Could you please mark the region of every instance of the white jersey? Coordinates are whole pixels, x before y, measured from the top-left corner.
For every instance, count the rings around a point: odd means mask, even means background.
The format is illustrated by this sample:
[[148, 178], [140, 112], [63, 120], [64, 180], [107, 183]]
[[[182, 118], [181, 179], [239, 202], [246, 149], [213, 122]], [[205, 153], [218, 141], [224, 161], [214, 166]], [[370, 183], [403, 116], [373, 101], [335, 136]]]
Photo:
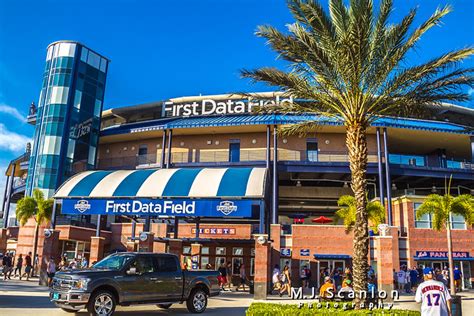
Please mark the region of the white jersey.
[[421, 283], [418, 287], [416, 292], [415, 299], [418, 303], [422, 302], [421, 313], [422, 316], [445, 316], [449, 315], [448, 312], [447, 302], [452, 299], [449, 292], [445, 285], [441, 282], [433, 280], [429, 280]]
[[407, 283], [406, 280], [407, 276], [405, 271], [402, 270], [397, 273], [397, 275], [398, 283], [402, 284]]

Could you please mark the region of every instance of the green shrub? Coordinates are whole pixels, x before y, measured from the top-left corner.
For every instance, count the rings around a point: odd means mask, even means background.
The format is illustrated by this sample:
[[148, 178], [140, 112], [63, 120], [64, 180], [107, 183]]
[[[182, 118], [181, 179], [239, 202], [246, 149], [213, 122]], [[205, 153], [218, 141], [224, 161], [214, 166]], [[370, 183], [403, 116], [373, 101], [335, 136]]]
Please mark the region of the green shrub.
[[380, 316], [385, 315], [412, 316], [420, 316], [420, 312], [408, 310], [388, 309], [376, 309], [370, 310], [366, 309], [360, 310], [355, 310], [351, 309], [351, 303], [347, 303], [345, 311], [343, 308], [343, 303], [339, 303], [329, 302], [329, 308], [326, 307], [326, 303], [324, 301], [321, 308], [317, 308], [317, 303], [312, 303], [312, 308], [308, 308], [308, 303], [305, 303], [302, 308], [295, 304], [256, 303], [252, 303], [246, 312], [246, 316], [271, 316], [280, 315], [284, 316], [291, 315], [303, 316], [310, 315], [352, 315], [356, 316], [363, 315]]

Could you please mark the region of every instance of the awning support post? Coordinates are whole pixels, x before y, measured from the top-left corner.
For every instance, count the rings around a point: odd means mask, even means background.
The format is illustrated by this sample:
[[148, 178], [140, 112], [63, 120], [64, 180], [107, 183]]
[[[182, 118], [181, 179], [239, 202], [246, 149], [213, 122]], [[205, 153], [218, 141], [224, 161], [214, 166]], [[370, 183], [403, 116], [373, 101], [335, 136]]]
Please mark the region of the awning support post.
[[387, 198], [388, 220], [388, 225], [392, 227], [392, 213], [391, 192], [391, 180], [390, 173], [389, 158], [388, 147], [387, 134], [387, 130], [385, 127], [383, 131], [384, 143], [384, 154], [386, 173], [386, 178]]
[[177, 239], [178, 237], [179, 221], [178, 217], [175, 216], [174, 221], [174, 239]]
[[195, 225], [196, 229], [195, 236], [197, 240], [199, 237], [199, 231], [200, 223], [200, 219], [198, 216], [196, 219], [196, 227]]
[[13, 189], [13, 182], [16, 169], [16, 164], [13, 164], [12, 171], [12, 172], [9, 179], [8, 186], [8, 193], [6, 197], [6, 201], [4, 200], [5, 205], [4, 222], [4, 228], [7, 228], [8, 226], [9, 211], [10, 211], [11, 198]]
[[100, 213], [97, 217], [96, 235], [95, 235], [96, 237], [100, 237], [100, 232], [101, 220], [101, 216]]
[[144, 230], [146, 232], [150, 232], [151, 218], [152, 217], [148, 216], [146, 218]]
[[161, 159], [160, 168], [164, 168], [165, 167], [166, 151], [166, 145], [167, 131], [165, 128], [163, 131], [162, 144]]
[[132, 239], [133, 241], [136, 235], [136, 223], [135, 219], [132, 219], [131, 235]]
[[265, 203], [261, 202], [259, 204], [259, 234], [265, 234], [266, 227], [265, 222]]
[[[8, 226], [8, 216], [4, 216], [6, 215], [4, 211], [5, 211], [6, 200], [7, 200], [8, 187], [9, 186], [5, 185], [3, 202], [2, 205], [2, 210], [1, 210], [4, 220], [4, 228], [7, 228]], [[7, 176], [7, 179], [5, 183], [9, 183], [10, 176]]]
[[278, 158], [277, 130], [277, 126], [275, 124], [273, 129], [274, 133], [273, 138], [273, 175], [272, 198], [272, 209], [271, 224], [276, 224], [278, 221], [278, 173], [277, 175], [278, 170], [277, 166]]
[[266, 165], [267, 171], [270, 170], [271, 151], [271, 130], [270, 125], [267, 125], [266, 130]]
[[172, 138], [173, 130], [171, 129], [169, 130], [168, 139], [167, 157], [166, 163], [166, 167], [167, 169], [170, 168], [171, 164], [172, 152]]
[[51, 224], [51, 229], [55, 229], [56, 221], [57, 202], [56, 199], [53, 199], [53, 207], [52, 212], [50, 226]]
[[380, 201], [383, 206], [385, 203], [384, 191], [383, 186], [383, 178], [382, 157], [381, 149], [380, 134], [380, 128], [377, 128], [376, 131], [377, 150], [378, 170], [379, 189]]

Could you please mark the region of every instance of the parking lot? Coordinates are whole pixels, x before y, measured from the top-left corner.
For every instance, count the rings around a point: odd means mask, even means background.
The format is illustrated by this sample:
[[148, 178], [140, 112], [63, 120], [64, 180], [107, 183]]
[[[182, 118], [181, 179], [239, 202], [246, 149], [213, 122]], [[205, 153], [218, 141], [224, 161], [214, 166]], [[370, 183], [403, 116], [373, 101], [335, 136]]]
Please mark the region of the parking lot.
[[[37, 280], [27, 282], [25, 281], [12, 280], [4, 281], [3, 278], [0, 282], [0, 315], [9, 315], [22, 316], [27, 315], [42, 316], [71, 315], [55, 307], [48, 299], [48, 288], [39, 286]], [[245, 311], [252, 301], [252, 297], [249, 293], [235, 292], [225, 292], [221, 295], [210, 299], [208, 307], [204, 315], [224, 315], [228, 316], [239, 315], [244, 315]], [[163, 310], [154, 305], [136, 305], [128, 307], [117, 307], [115, 315], [189, 315], [184, 304], [177, 304], [172, 306], [169, 310]], [[78, 315], [86, 315], [85, 311], [76, 314]]]

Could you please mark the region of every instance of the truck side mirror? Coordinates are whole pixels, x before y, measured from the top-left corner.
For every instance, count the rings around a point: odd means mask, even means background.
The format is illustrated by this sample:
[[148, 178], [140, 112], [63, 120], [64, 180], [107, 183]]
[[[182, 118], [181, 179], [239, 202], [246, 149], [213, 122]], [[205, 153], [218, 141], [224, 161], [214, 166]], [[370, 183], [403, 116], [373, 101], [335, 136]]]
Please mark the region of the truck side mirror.
[[130, 267], [126, 272], [127, 275], [136, 275], [137, 273], [136, 267]]

